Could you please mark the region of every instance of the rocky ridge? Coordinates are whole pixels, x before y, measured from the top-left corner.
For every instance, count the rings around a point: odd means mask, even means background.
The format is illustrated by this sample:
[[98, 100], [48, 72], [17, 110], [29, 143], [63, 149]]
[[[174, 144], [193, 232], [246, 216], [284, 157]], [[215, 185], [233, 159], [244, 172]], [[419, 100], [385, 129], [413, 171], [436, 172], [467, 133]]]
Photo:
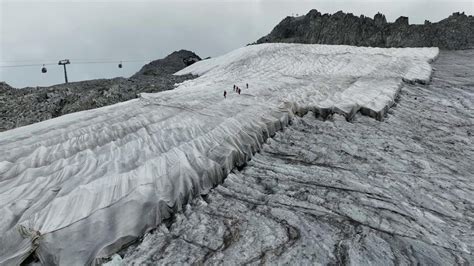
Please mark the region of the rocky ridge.
[[119, 78], [90, 80], [56, 85], [48, 87], [29, 87], [21, 89], [13, 88], [4, 82], [0, 83], [0, 131], [3, 131], [31, 124], [70, 113], [97, 108], [136, 98], [141, 92], [152, 93], [173, 89], [175, 83], [180, 83], [193, 77], [192, 75], [176, 76], [172, 74], [201, 59], [194, 53], [183, 49], [172, 53], [163, 59], [156, 60], [146, 65], [130, 78]]
[[453, 50], [474, 48], [474, 17], [463, 13], [454, 13], [447, 18], [435, 23], [427, 21], [421, 25], [410, 25], [407, 17], [400, 17], [393, 23], [388, 22], [383, 14], [377, 13], [373, 19], [362, 15], [358, 17], [350, 13], [338, 12], [334, 14], [323, 14], [313, 9], [307, 15], [298, 17], [285, 17], [268, 35], [261, 38], [256, 43], [280, 42], [291, 43], [332, 44], [379, 47], [439, 47], [440, 49]]

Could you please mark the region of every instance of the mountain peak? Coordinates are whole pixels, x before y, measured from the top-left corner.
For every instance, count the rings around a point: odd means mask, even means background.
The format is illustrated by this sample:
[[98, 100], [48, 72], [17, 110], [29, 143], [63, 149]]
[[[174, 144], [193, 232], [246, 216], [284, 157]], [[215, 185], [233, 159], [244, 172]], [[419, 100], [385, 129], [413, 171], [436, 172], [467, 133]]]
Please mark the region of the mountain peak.
[[131, 77], [137, 77], [142, 75], [149, 76], [156, 76], [164, 74], [173, 74], [178, 71], [196, 62], [201, 60], [201, 58], [193, 52], [187, 50], [183, 50], [176, 51], [164, 58], [153, 61], [145, 65], [134, 75]]

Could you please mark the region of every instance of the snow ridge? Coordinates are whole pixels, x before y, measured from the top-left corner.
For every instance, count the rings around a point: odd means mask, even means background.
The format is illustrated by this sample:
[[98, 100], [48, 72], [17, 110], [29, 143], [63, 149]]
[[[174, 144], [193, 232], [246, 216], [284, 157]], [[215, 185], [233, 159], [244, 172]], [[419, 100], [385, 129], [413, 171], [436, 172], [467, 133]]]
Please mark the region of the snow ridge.
[[[58, 118], [0, 133], [0, 244], [0, 264], [18, 264], [33, 252], [46, 264], [64, 264], [71, 265], [93, 263], [95, 259], [108, 256], [130, 241], [152, 229], [171, 213], [180, 209], [193, 195], [205, 193], [224, 178], [234, 166], [244, 164], [264, 144], [266, 139], [286, 126], [294, 114], [302, 114], [310, 110], [322, 112], [331, 111], [343, 114], [349, 119], [358, 109], [381, 115], [393, 102], [404, 80], [428, 82], [431, 74], [430, 62], [438, 55], [438, 48], [407, 48], [399, 49], [363, 48], [344, 46], [285, 44], [263, 44], [241, 48], [223, 56], [196, 63], [176, 74], [198, 74], [199, 78], [182, 83], [175, 90], [154, 94], [144, 94], [138, 99], [102, 108], [66, 115]], [[234, 83], [243, 90], [240, 95], [231, 91]], [[222, 98], [224, 89], [228, 92], [227, 99]]]

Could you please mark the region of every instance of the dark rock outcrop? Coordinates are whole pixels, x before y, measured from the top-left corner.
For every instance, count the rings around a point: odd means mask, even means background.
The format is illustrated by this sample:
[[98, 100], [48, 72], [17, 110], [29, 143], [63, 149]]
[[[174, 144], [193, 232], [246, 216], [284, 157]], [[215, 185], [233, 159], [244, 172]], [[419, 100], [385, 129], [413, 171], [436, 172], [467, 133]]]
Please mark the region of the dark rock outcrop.
[[455, 13], [445, 19], [435, 23], [427, 21], [422, 25], [410, 25], [408, 17], [399, 17], [394, 23], [387, 23], [385, 16], [379, 13], [372, 18], [363, 16], [357, 17], [350, 13], [344, 13], [340, 11], [332, 15], [328, 14], [322, 14], [316, 10], [311, 10], [307, 15], [299, 17], [287, 17], [274, 28], [270, 34], [258, 40], [257, 43], [277, 42], [292, 43], [337, 44], [361, 46], [384, 47], [438, 47], [442, 49], [453, 50], [474, 48], [474, 16], [468, 16], [463, 13]]
[[142, 67], [142, 69], [136, 73], [133, 77], [142, 76], [140, 75], [149, 76], [155, 76], [165, 74], [172, 74], [202, 59], [199, 56], [192, 52], [185, 50], [179, 50], [181, 51], [176, 51], [171, 54], [164, 59], [156, 60]]
[[21, 89], [13, 88], [4, 82], [0, 82], [0, 132], [22, 126], [31, 124], [70, 113], [101, 107], [137, 98], [139, 93], [153, 93], [173, 89], [175, 83], [180, 83], [193, 77], [192, 75], [176, 76], [172, 74], [201, 59], [191, 51], [181, 50], [172, 53], [165, 58], [154, 61], [146, 65], [138, 72], [129, 79], [124, 78], [102, 79], [74, 82], [46, 87], [29, 87]]
[[8, 85], [8, 84], [4, 82], [0, 82], [0, 93], [5, 93], [12, 89], [12, 87]]

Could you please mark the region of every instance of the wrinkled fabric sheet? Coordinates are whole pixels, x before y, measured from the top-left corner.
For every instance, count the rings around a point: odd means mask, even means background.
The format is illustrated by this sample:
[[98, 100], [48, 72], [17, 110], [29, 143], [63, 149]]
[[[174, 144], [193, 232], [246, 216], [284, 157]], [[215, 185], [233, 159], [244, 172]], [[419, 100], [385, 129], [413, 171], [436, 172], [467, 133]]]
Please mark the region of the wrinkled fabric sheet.
[[[201, 77], [181, 83], [175, 90], [152, 94], [142, 94], [140, 98], [111, 106], [67, 115], [39, 123], [0, 133], [0, 264], [18, 264], [34, 252], [43, 264], [81, 265], [93, 263], [96, 259], [108, 256], [157, 225], [172, 212], [179, 210], [193, 195], [206, 193], [223, 179], [234, 166], [244, 164], [259, 150], [267, 138], [288, 125], [293, 114], [338, 112], [349, 119], [355, 112], [360, 111], [380, 119], [394, 101], [403, 82], [429, 82], [431, 71], [430, 63], [438, 54], [438, 48], [408, 48], [398, 49], [364, 48], [345, 46], [288, 44], [263, 44], [241, 48], [220, 57], [199, 62], [175, 74], [197, 74]], [[242, 89], [240, 96], [232, 90], [234, 84]], [[228, 97], [222, 97], [225, 89]]]

